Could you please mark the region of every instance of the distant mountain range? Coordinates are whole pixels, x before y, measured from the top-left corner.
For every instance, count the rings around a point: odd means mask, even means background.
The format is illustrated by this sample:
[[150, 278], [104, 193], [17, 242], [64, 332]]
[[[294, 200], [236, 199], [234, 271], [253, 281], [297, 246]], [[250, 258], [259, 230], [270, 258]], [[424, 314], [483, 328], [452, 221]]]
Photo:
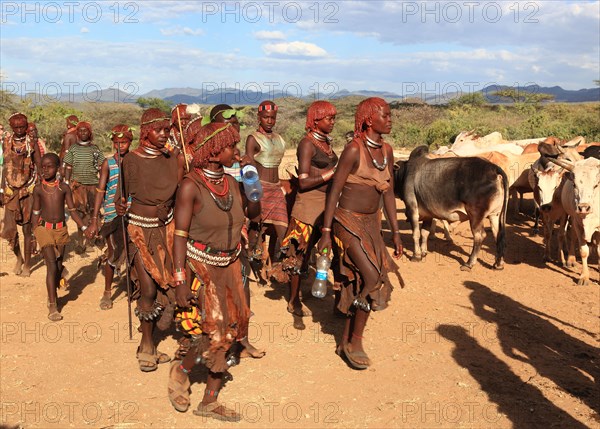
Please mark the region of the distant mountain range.
[[[159, 98], [175, 104], [179, 103], [212, 105], [224, 103], [235, 105], [255, 105], [265, 100], [285, 97], [290, 95], [280, 91], [265, 93], [232, 88], [204, 91], [202, 89], [186, 87], [187, 88], [170, 88], [158, 90], [153, 90], [144, 94], [129, 94], [120, 90], [106, 89], [85, 94], [72, 94], [58, 97], [54, 100], [80, 102], [86, 101], [101, 102], [135, 102], [138, 97], [151, 98]], [[377, 96], [390, 101], [401, 101], [405, 99], [420, 99], [429, 104], [443, 104], [463, 94], [456, 92], [437, 94], [431, 92], [400, 95], [392, 92], [363, 90], [355, 91], [341, 90], [333, 94], [321, 94], [320, 98], [335, 99], [352, 96], [365, 97]], [[554, 95], [554, 102], [600, 102], [600, 87], [576, 90], [565, 90], [559, 86], [549, 87], [541, 87], [536, 85], [515, 88], [520, 92], [541, 93]], [[513, 88], [509, 86], [491, 85], [479, 91], [492, 103], [506, 103], [507, 101], [493, 95], [498, 90]], [[314, 94], [302, 97], [309, 100], [314, 98]]]

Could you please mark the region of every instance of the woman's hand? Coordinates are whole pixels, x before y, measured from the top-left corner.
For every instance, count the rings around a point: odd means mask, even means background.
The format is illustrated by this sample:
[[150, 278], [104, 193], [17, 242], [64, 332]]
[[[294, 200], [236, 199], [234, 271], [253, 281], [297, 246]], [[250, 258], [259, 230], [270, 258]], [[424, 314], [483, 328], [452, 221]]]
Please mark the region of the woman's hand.
[[317, 244], [317, 248], [318, 252], [322, 254], [324, 249], [327, 249], [329, 253], [330, 252], [332, 243], [331, 236], [331, 232], [329, 231], [322, 231], [322, 236]]
[[193, 293], [187, 283], [187, 282], [177, 284], [176, 289], [176, 301], [178, 306], [183, 308], [190, 307], [192, 303], [195, 303], [196, 299], [195, 295]]
[[402, 256], [403, 252], [403, 247], [399, 233], [393, 233], [393, 237], [392, 238], [394, 246], [394, 259], [398, 259]]

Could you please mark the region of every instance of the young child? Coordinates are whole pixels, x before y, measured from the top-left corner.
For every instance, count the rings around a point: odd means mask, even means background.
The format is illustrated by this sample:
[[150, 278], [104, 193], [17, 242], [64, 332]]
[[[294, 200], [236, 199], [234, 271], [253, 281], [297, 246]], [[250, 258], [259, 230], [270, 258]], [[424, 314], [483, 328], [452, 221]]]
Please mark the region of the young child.
[[100, 235], [106, 240], [107, 249], [101, 260], [104, 264], [105, 288], [99, 305], [102, 310], [112, 309], [111, 291], [115, 270], [122, 262], [124, 251], [123, 221], [121, 216], [117, 216], [114, 200], [118, 185], [121, 165], [124, 156], [128, 154], [133, 137], [132, 128], [123, 124], [117, 124], [111, 131], [110, 135], [116, 154], [105, 159], [101, 165], [99, 182], [96, 193], [94, 206], [89, 226], [86, 235], [88, 239], [92, 239], [98, 232], [98, 219], [100, 208], [104, 207], [104, 223], [100, 229]]
[[[65, 171], [65, 183], [71, 187], [74, 203], [79, 215], [83, 219], [86, 224], [89, 222], [92, 211], [99, 180], [99, 176], [98, 172], [105, 158], [102, 152], [93, 142], [93, 137], [91, 125], [87, 122], [79, 122], [76, 128], [78, 141], [69, 148], [63, 160], [66, 166]], [[82, 231], [78, 231], [78, 241], [75, 249], [77, 253], [81, 254], [85, 252], [86, 244]]]
[[81, 230], [86, 231], [81, 218], [76, 212], [70, 188], [56, 178], [60, 163], [59, 156], [53, 153], [48, 153], [42, 157], [41, 166], [42, 181], [35, 186], [33, 193], [32, 225], [37, 225], [34, 230], [34, 234], [39, 244], [47, 269], [46, 283], [48, 295], [48, 307], [49, 311], [48, 318], [52, 321], [58, 321], [64, 319], [57, 308], [57, 290], [63, 270], [63, 260], [64, 250], [69, 238], [65, 220], [65, 202], [71, 214], [72, 218]]

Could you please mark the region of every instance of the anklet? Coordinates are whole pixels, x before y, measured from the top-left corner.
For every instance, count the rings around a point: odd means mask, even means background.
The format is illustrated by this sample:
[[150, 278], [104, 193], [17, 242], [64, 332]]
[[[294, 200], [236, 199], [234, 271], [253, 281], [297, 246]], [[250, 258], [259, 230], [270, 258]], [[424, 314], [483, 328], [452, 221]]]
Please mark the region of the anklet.
[[353, 333], [352, 336], [353, 337], [361, 339], [364, 339], [364, 337]]
[[180, 366], [179, 364], [179, 369], [186, 374], [188, 374], [192, 371], [190, 370], [188, 370], [183, 367], [183, 363], [182, 362], [184, 361], [181, 361]]
[[218, 395], [219, 394], [219, 390], [215, 390], [205, 389], [205, 396], [215, 397], [215, 399]]

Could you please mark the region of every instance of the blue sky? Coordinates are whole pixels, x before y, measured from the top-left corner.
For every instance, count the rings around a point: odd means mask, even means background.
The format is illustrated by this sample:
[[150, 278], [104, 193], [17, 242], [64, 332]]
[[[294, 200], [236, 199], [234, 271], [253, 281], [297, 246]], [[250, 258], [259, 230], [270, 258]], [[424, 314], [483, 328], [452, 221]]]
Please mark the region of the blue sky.
[[27, 92], [37, 87], [48, 92], [114, 87], [143, 94], [154, 89], [189, 87], [197, 88], [234, 87], [251, 90], [285, 89], [290, 95], [315, 91], [323, 95], [340, 89], [388, 91], [404, 95], [417, 89], [429, 93], [478, 90], [489, 84], [559, 86], [568, 89], [591, 88], [600, 75], [600, 1], [446, 1], [442, 2], [400, 1], [258, 1], [242, 2], [220, 1], [71, 1], [29, 2], [3, 0], [1, 4], [0, 63], [3, 88], [15, 92]]

